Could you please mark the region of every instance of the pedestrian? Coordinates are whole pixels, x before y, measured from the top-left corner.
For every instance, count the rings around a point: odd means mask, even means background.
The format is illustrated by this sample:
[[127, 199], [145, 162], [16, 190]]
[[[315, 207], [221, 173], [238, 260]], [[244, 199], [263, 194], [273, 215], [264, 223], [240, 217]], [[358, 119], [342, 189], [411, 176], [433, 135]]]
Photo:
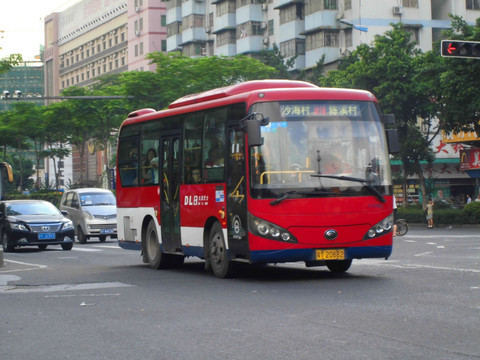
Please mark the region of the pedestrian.
[[432, 199], [429, 199], [429, 201], [425, 209], [426, 213], [426, 217], [428, 224], [428, 228], [433, 228], [433, 208], [434, 204]]
[[467, 199], [466, 203], [469, 204], [470, 204], [472, 200], [469, 194], [467, 194]]

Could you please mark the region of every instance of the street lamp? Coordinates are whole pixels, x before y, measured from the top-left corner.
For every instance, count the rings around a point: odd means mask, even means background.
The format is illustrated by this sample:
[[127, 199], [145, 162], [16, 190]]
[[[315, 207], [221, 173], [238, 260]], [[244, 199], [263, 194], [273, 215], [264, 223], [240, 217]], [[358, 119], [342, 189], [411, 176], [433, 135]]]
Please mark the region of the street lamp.
[[344, 24], [351, 26], [355, 29], [364, 32], [368, 32], [368, 27], [361, 26], [353, 24], [353, 23], [348, 21], [344, 19], [340, 19], [339, 21]]

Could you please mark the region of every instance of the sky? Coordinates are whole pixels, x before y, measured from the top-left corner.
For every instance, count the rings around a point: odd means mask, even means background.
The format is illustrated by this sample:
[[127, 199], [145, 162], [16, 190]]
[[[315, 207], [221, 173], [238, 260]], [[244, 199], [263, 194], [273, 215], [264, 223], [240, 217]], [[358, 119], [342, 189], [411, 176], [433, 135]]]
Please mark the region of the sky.
[[55, 11], [61, 11], [78, 2], [78, 0], [2, 0], [2, 4], [0, 8], [0, 48], [0, 59], [7, 57], [11, 54], [20, 53], [24, 60], [34, 60], [35, 56], [39, 54], [40, 45], [44, 45], [44, 18]]

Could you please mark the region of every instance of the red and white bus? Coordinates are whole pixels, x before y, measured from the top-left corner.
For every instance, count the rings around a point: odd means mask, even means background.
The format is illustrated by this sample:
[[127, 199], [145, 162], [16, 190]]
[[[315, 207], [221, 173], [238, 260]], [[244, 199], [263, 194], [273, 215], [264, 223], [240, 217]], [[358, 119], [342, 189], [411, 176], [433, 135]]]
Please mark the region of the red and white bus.
[[164, 110], [143, 109], [130, 113], [120, 128], [117, 161], [117, 209], [119, 246], [123, 248], [141, 250], [143, 261], [156, 269], [181, 265], [186, 257], [197, 257], [205, 260], [205, 268], [220, 278], [230, 276], [237, 263], [264, 264], [302, 261], [308, 266], [326, 266], [333, 272], [346, 272], [355, 258], [388, 258], [392, 250], [393, 206], [389, 154], [398, 144], [395, 130], [386, 130], [385, 122], [392, 117], [381, 114], [377, 101], [371, 93], [361, 90], [321, 88], [305, 82], [284, 80], [261, 80], [246, 82], [180, 98]]

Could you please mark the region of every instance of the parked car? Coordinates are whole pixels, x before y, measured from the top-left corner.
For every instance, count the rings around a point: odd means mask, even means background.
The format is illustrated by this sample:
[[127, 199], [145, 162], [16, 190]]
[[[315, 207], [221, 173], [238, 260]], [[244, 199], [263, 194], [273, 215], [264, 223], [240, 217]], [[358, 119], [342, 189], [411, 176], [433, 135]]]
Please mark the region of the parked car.
[[94, 237], [98, 237], [103, 243], [108, 235], [112, 238], [117, 238], [116, 200], [115, 196], [110, 190], [97, 188], [82, 188], [67, 191], [63, 194], [60, 205], [60, 209], [67, 212], [67, 217], [72, 220], [78, 240], [82, 244], [86, 243], [89, 238]]
[[451, 197], [447, 197], [443, 198], [438, 198], [434, 200], [435, 208], [454, 209], [461, 209], [465, 206], [464, 205], [461, 201], [455, 198]]
[[42, 250], [46, 249], [48, 245], [61, 245], [63, 250], [71, 250], [74, 242], [74, 230], [72, 221], [66, 218], [59, 209], [49, 202], [41, 200], [8, 200], [0, 203], [0, 231], [3, 249], [6, 252], [12, 251], [16, 246], [37, 246]]

